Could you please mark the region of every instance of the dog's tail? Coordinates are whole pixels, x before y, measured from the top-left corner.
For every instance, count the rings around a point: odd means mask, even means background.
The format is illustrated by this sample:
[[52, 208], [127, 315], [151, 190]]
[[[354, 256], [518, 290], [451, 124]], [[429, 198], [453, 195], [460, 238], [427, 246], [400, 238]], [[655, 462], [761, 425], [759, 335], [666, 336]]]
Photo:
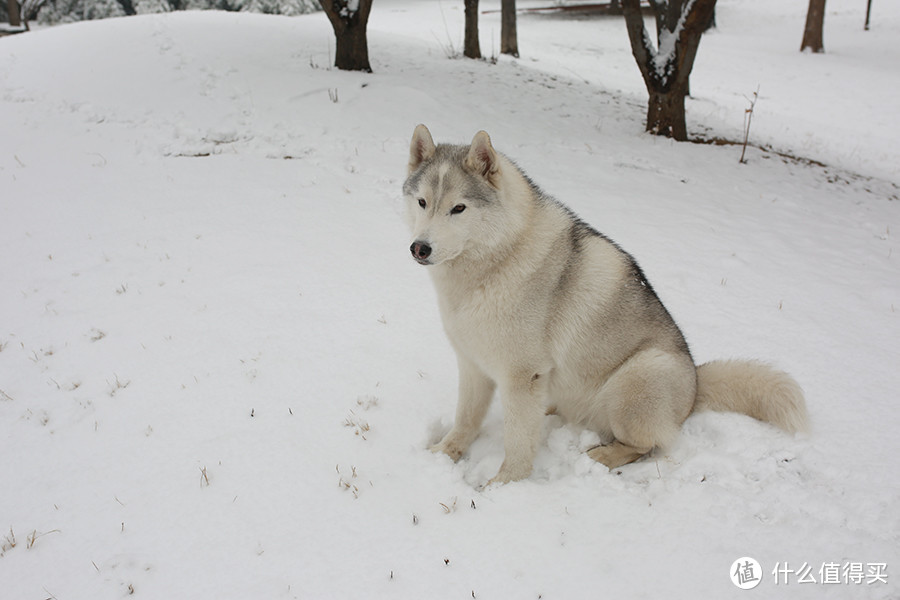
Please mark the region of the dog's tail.
[[795, 380], [788, 374], [777, 370], [764, 363], [756, 361], [714, 361], [697, 367], [698, 382], [695, 411], [709, 410], [738, 412], [772, 424], [790, 433], [808, 430], [808, 418], [803, 392]]

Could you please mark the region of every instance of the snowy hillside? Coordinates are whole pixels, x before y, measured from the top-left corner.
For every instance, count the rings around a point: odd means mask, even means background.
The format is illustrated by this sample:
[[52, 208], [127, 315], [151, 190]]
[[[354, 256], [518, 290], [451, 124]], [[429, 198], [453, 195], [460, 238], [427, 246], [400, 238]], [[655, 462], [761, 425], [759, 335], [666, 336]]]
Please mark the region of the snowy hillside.
[[[719, 0], [718, 30], [703, 38], [692, 82], [688, 130], [705, 136], [738, 140], [748, 97], [760, 86], [751, 140], [828, 166], [753, 148], [742, 166], [739, 147], [674, 143], [644, 134], [645, 93], [620, 20], [525, 15], [519, 19], [520, 58], [486, 62], [446, 58], [462, 41], [462, 2], [378, 0], [369, 26], [373, 75], [339, 72], [329, 68], [335, 40], [323, 13], [294, 18], [222, 13], [175, 13], [67, 25], [0, 39], [0, 564], [0, 595], [10, 599], [195, 598], [532, 598], [867, 598], [900, 598], [900, 415], [897, 410], [900, 366], [900, 148], [894, 138], [900, 118], [891, 101], [900, 95], [900, 7], [876, 1], [872, 31], [862, 32], [864, 2], [828, 0], [824, 56], [798, 53], [806, 1]], [[481, 490], [502, 462], [502, 414], [495, 405], [472, 451], [456, 464], [425, 449], [451, 426], [456, 397], [456, 360], [443, 334], [428, 273], [410, 258], [400, 199], [410, 135], [420, 121], [441, 141], [467, 142], [482, 128], [544, 188], [636, 256], [701, 361], [731, 357], [762, 358], [792, 373], [806, 390], [814, 431], [794, 438], [740, 415], [707, 414], [690, 417], [675, 448], [612, 472], [583, 455], [598, 437], [548, 416], [534, 473], [527, 481]], [[728, 576], [733, 561], [746, 555], [759, 561], [765, 574], [756, 592], [738, 590]], [[482, 15], [482, 51], [499, 38], [499, 14]], [[821, 583], [833, 563], [843, 570], [841, 583]]]

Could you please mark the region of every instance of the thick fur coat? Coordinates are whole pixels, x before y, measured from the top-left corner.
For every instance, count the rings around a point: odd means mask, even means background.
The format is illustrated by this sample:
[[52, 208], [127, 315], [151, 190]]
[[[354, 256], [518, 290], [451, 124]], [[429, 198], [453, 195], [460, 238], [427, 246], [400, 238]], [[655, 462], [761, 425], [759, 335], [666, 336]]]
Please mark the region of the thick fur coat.
[[411, 256], [428, 269], [436, 289], [443, 325], [459, 361], [459, 397], [454, 426], [432, 449], [459, 460], [476, 437], [495, 391], [503, 402], [505, 459], [493, 482], [507, 482], [528, 477], [538, 447], [542, 417], [549, 411], [591, 428], [611, 442], [587, 452], [594, 459], [614, 469], [673, 441], [689, 413], [702, 409], [742, 412], [792, 432], [806, 428], [806, 409], [801, 389], [791, 377], [756, 361], [721, 361], [695, 367], [686, 340], [633, 258], [533, 184], [515, 164], [494, 149], [486, 132], [478, 132], [469, 146], [435, 144], [426, 126], [418, 125], [411, 140], [408, 175], [403, 188], [412, 240]]

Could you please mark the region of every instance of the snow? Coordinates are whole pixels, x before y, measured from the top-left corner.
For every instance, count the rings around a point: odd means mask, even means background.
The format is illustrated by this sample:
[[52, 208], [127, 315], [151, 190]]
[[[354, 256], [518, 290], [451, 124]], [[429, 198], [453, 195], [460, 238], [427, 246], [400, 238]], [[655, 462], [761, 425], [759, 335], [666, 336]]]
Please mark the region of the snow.
[[[716, 30], [701, 41], [687, 107], [690, 133], [738, 140], [749, 95], [760, 86], [751, 133], [747, 164], [739, 164], [740, 147], [676, 143], [643, 133], [646, 96], [621, 20], [520, 16], [520, 60], [447, 60], [446, 48], [462, 47], [462, 2], [382, 0], [369, 19], [372, 75], [331, 70], [334, 39], [324, 13], [299, 17], [187, 12], [73, 24], [0, 39], [0, 454], [0, 574], [4, 598], [638, 598], [732, 597], [728, 568], [741, 556], [758, 559], [766, 574], [756, 592], [768, 598], [897, 598], [900, 557], [898, 426], [900, 272], [893, 237], [900, 228], [900, 158], [895, 138], [900, 6], [874, 3], [871, 32], [863, 32], [863, 3], [829, 0], [823, 56], [799, 53], [806, 2], [720, 0]], [[481, 490], [502, 462], [502, 413], [494, 405], [479, 439], [457, 465], [426, 450], [453, 422], [456, 370], [425, 269], [410, 259], [400, 199], [410, 135], [416, 123], [426, 122], [438, 141], [466, 142], [482, 128], [544, 188], [635, 255], [689, 340], [697, 361], [734, 357], [766, 358], [793, 374], [807, 393], [814, 432], [795, 438], [739, 415], [692, 415], [675, 447], [612, 473], [583, 455], [597, 436], [548, 416], [533, 476], [522, 482]], [[773, 569], [810, 567], [813, 577], [831, 561], [849, 568], [886, 563], [887, 583], [776, 584]], [[489, 56], [499, 40], [499, 14], [482, 15], [482, 47]]]
[[642, 33], [645, 47], [651, 50], [652, 61], [658, 80], [665, 83], [668, 77], [672, 75], [675, 68], [676, 52], [676, 45], [681, 36], [687, 16], [692, 9], [695, 0], [690, 0], [683, 8], [680, 16], [674, 28], [670, 30], [666, 28], [657, 31], [658, 47], [654, 49], [655, 45], [653, 42], [646, 24]]

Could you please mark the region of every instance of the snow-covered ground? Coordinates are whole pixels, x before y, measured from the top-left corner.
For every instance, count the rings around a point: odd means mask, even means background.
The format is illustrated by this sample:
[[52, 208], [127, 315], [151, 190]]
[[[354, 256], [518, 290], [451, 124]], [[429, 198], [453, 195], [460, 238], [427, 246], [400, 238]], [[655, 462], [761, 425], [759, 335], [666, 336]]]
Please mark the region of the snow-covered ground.
[[[741, 593], [769, 598], [900, 598], [900, 413], [900, 253], [893, 244], [900, 225], [899, 70], [900, 6], [875, 1], [872, 31], [863, 32], [864, 2], [828, 0], [824, 55], [799, 54], [805, 0], [719, 0], [718, 29], [703, 38], [692, 81], [688, 128], [693, 134], [739, 140], [747, 99], [759, 87], [751, 141], [824, 164], [825, 168], [751, 147], [748, 164], [739, 164], [740, 147], [676, 143], [644, 134], [645, 93], [620, 20], [524, 15], [519, 20], [521, 58], [488, 62], [446, 58], [462, 45], [462, 2], [378, 0], [369, 25], [373, 75], [331, 70], [334, 39], [324, 14], [293, 18], [214, 13], [180, 13], [76, 24], [0, 39], [0, 596], [13, 599], [186, 598], [728, 598]], [[467, 142], [482, 128], [543, 187], [635, 255], [688, 338], [698, 362], [726, 356], [765, 358], [794, 374], [807, 392], [813, 432], [794, 438], [740, 415], [693, 415], [675, 447], [612, 473], [583, 455], [596, 436], [548, 416], [534, 474], [526, 481], [479, 491], [502, 461], [502, 415], [495, 405], [480, 439], [458, 465], [425, 450], [451, 423], [455, 402], [455, 360], [441, 330], [429, 277], [410, 259], [399, 199], [410, 137], [416, 123], [426, 122], [439, 141]], [[732, 562], [747, 555], [762, 563], [763, 581], [755, 591], [740, 591], [728, 578]], [[499, 14], [482, 15], [482, 51], [498, 47]], [[823, 584], [831, 565], [847, 569], [848, 583]]]

